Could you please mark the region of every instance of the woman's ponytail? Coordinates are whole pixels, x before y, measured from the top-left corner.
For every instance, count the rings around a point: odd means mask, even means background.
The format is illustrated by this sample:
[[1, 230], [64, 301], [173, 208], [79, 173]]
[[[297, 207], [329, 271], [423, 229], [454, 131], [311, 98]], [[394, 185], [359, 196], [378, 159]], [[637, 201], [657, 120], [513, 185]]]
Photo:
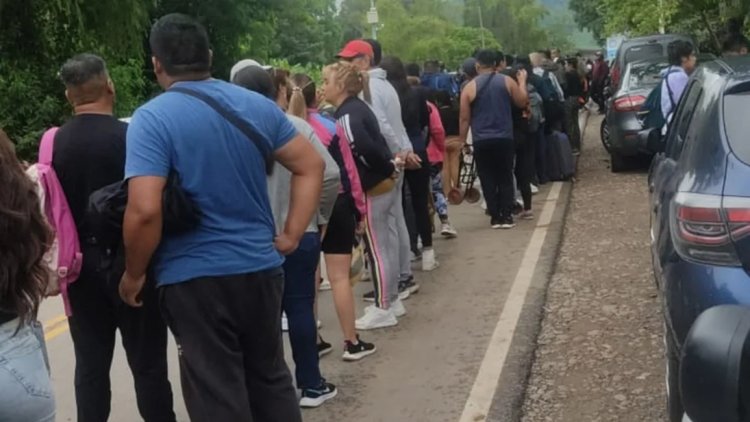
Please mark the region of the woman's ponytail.
[[289, 102], [289, 106], [287, 112], [289, 114], [300, 118], [306, 121], [308, 116], [307, 115], [307, 106], [302, 90], [303, 89], [298, 86], [294, 84], [292, 86], [290, 99]]

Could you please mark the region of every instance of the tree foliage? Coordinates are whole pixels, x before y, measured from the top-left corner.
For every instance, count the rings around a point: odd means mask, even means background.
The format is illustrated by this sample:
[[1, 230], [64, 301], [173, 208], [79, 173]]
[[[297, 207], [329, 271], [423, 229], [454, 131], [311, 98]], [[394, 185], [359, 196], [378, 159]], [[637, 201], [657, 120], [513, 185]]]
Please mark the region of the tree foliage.
[[657, 33], [663, 25], [665, 31], [692, 35], [703, 50], [718, 52], [721, 38], [726, 35], [728, 23], [732, 20], [744, 21], [750, 11], [750, 2], [743, 0], [664, 0], [660, 1], [648, 0], [570, 0], [570, 7], [574, 14], [575, 19], [581, 28], [589, 29], [601, 41], [609, 35], [623, 33], [633, 36]]

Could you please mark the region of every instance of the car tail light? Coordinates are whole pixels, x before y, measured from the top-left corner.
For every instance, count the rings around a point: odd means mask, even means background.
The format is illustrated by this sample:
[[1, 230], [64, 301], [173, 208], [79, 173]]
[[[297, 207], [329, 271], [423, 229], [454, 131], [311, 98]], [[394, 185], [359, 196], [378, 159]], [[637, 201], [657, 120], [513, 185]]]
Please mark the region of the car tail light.
[[630, 111], [638, 111], [645, 102], [646, 101], [646, 97], [639, 95], [631, 96], [627, 95], [622, 97], [615, 99], [614, 103], [614, 107], [615, 111], [625, 112]]
[[737, 266], [741, 264], [733, 241], [741, 240], [750, 234], [750, 198], [734, 197], [688, 193], [678, 193], [675, 198], [671, 207], [670, 218], [672, 226], [672, 238], [677, 252], [686, 259], [712, 265]]

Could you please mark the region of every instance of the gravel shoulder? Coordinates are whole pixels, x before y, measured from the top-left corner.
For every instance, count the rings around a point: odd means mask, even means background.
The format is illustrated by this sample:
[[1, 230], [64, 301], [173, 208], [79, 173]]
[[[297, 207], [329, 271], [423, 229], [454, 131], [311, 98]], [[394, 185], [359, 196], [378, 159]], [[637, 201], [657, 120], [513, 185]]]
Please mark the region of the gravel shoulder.
[[597, 136], [601, 117], [592, 117], [587, 130], [583, 153], [579, 161], [577, 182], [574, 188], [555, 271], [549, 283], [541, 330], [524, 401], [522, 421], [586, 422], [603, 421], [661, 421], [665, 419], [665, 388], [661, 312], [651, 272], [648, 235], [649, 215], [645, 169], [623, 174], [610, 174], [609, 158]]

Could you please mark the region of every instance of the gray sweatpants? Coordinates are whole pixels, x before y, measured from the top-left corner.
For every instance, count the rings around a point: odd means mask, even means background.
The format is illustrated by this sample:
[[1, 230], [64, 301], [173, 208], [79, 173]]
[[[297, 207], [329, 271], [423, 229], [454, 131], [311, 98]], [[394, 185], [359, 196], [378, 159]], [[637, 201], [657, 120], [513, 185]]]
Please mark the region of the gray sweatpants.
[[400, 251], [398, 227], [398, 209], [403, 221], [403, 212], [400, 202], [396, 198], [401, 196], [398, 185], [390, 192], [377, 196], [366, 196], [367, 220], [364, 239], [367, 249], [375, 295], [375, 306], [384, 309], [388, 309], [391, 303], [398, 298], [399, 270], [399, 255]]
[[404, 281], [408, 279], [412, 276], [411, 261], [411, 248], [409, 232], [404, 214], [403, 199], [403, 194], [405, 174], [402, 171], [399, 175], [397, 186], [393, 193], [396, 197], [396, 225], [398, 233], [398, 255], [399, 281]]

